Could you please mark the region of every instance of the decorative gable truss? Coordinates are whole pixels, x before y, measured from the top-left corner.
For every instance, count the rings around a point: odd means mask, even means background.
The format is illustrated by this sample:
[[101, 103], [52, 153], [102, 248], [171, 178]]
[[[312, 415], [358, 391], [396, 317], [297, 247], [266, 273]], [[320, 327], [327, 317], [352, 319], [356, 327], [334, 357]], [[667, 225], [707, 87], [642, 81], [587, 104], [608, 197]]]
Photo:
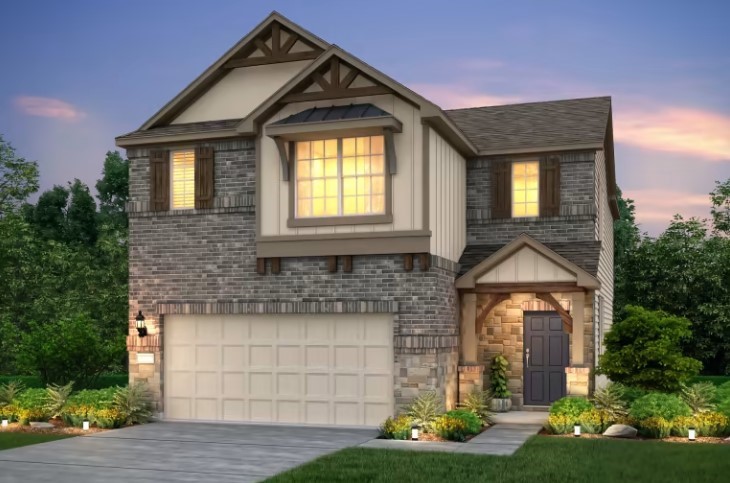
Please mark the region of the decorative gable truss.
[[224, 64], [224, 68], [228, 69], [278, 63], [316, 59], [324, 50], [310, 40], [298, 34], [278, 21], [273, 21], [267, 29], [263, 31]]

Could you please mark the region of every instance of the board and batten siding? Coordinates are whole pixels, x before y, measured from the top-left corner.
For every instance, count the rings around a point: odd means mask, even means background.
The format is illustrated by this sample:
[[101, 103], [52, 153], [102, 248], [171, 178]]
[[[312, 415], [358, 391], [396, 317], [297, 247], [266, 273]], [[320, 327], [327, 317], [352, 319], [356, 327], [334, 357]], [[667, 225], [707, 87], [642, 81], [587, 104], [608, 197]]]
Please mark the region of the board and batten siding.
[[392, 223], [342, 225], [292, 228], [287, 226], [289, 214], [289, 183], [295, 181], [293, 171], [290, 182], [282, 181], [281, 168], [278, 151], [274, 141], [265, 134], [261, 136], [260, 147], [261, 153], [260, 164], [261, 202], [256, 214], [260, 217], [261, 236], [309, 235], [418, 230], [424, 229], [423, 218], [424, 194], [423, 190], [424, 178], [422, 147], [422, 131], [420, 111], [412, 105], [393, 95], [380, 95], [345, 99], [311, 102], [293, 103], [286, 106], [268, 120], [268, 124], [313, 107], [327, 107], [335, 105], [370, 103], [394, 115], [403, 124], [403, 131], [394, 135], [395, 146], [397, 158], [397, 173], [391, 176], [392, 190]]
[[269, 97], [308, 65], [312, 62], [308, 60], [302, 61], [270, 64], [233, 69], [179, 115], [171, 124], [176, 124], [244, 118]]
[[466, 159], [432, 128], [428, 128], [429, 132], [429, 226], [432, 232], [430, 247], [431, 253], [457, 263], [466, 245]]
[[607, 194], [605, 151], [598, 151], [595, 158], [596, 180], [596, 239], [601, 241], [601, 248], [599, 260], [597, 277], [601, 284], [601, 289], [595, 292], [594, 307], [598, 310], [600, 296], [600, 311], [599, 315], [600, 332], [596, 332], [596, 338], [600, 337], [600, 351], [597, 356], [605, 351], [605, 346], [602, 339], [613, 324], [614, 272], [614, 244], [613, 221]]

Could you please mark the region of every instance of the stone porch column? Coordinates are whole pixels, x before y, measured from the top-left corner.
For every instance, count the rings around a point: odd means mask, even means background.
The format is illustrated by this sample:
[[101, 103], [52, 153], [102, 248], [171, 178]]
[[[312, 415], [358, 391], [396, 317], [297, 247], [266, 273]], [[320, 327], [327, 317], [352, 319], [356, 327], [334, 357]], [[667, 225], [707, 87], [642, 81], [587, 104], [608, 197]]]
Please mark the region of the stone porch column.
[[476, 294], [470, 293], [468, 294], [463, 294], [461, 298], [460, 325], [460, 340], [461, 344], [460, 357], [460, 365], [477, 365], [477, 338], [475, 326], [476, 320], [477, 303], [477, 298]]
[[566, 367], [566, 393], [570, 396], [582, 396], [587, 397], [589, 394], [589, 388], [590, 368], [585, 366], [585, 357], [584, 353], [585, 339], [585, 292], [577, 292], [572, 294], [572, 307], [571, 314], [573, 322], [571, 348], [570, 367]]

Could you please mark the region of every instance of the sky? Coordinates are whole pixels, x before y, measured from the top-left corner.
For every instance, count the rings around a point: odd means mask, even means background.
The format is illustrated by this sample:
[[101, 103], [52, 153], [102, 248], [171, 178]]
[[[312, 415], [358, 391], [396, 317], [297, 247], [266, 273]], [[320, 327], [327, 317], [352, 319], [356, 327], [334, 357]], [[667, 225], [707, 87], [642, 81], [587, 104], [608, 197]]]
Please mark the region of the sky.
[[39, 162], [42, 190], [78, 178], [92, 187], [100, 176], [106, 151], [115, 149], [113, 137], [136, 129], [274, 9], [322, 38], [341, 47], [446, 109], [604, 95], [612, 95], [617, 181], [625, 196], [635, 200], [641, 230], [657, 236], [675, 215], [707, 217], [714, 181], [730, 178], [730, 2], [726, 0], [664, 1], [527, 1], [308, 1], [68, 0], [60, 1], [4, 0], [0, 38], [0, 134], [15, 147], [19, 155]]

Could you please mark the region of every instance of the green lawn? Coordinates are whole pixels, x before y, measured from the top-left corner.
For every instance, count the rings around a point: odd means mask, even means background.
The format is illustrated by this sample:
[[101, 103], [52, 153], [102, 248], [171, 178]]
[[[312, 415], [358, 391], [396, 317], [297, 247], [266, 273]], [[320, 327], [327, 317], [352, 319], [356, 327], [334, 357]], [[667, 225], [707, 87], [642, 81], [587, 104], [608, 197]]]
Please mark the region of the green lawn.
[[642, 482], [713, 482], [726, 481], [730, 472], [730, 445], [692, 444], [634, 441], [536, 437], [531, 438], [515, 455], [509, 457], [352, 448], [341, 451], [277, 476], [267, 481], [276, 483], [321, 481], [334, 482], [475, 482], [479, 481], [500, 482]]
[[67, 438], [73, 436], [65, 435], [43, 434], [8, 432], [0, 432], [0, 450], [36, 444]]

